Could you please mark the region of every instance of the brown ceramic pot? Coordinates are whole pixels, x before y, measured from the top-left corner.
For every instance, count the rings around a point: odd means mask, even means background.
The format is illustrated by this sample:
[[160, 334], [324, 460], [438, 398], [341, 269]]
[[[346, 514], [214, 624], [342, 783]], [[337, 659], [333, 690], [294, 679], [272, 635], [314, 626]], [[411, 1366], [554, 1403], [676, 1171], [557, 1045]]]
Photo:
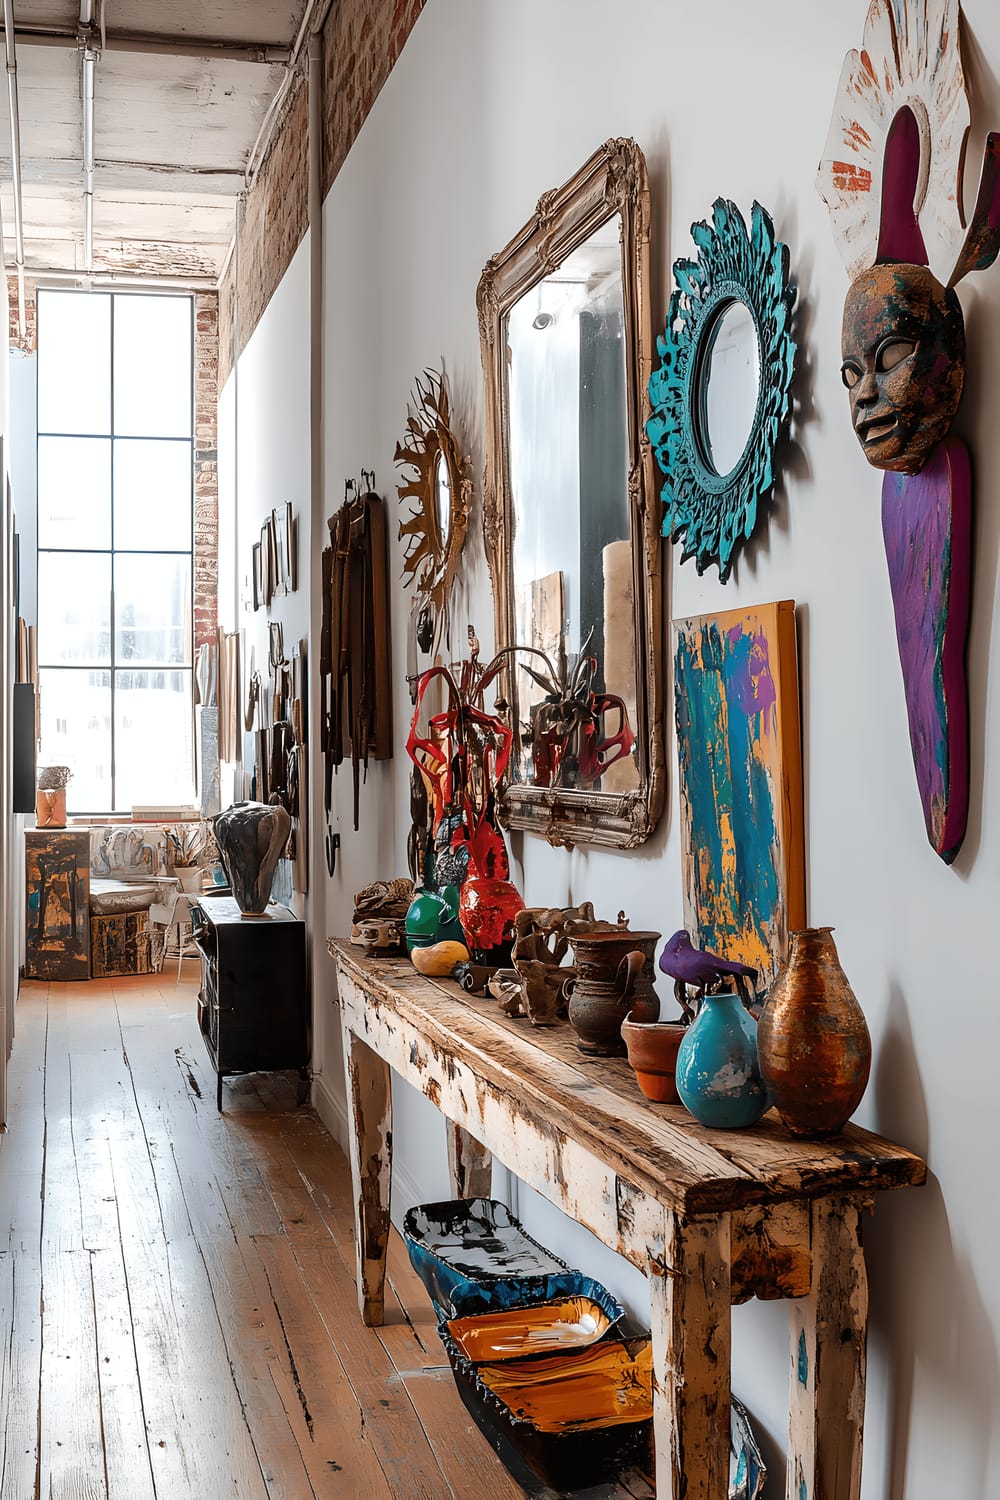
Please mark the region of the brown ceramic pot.
[[659, 1015], [659, 1002], [655, 993], [653, 959], [660, 933], [612, 929], [575, 935], [570, 938], [574, 953], [575, 978], [567, 981], [565, 992], [569, 999], [569, 1020], [576, 1032], [581, 1050], [596, 1055], [625, 1056], [626, 1047], [621, 1035], [622, 1022], [630, 1011], [636, 1021], [656, 1021]]
[[627, 1048], [629, 1062], [635, 1072], [640, 1089], [649, 1100], [662, 1103], [679, 1103], [679, 1097], [676, 1086], [677, 1053], [688, 1027], [678, 1022], [635, 1023], [630, 1016], [622, 1023], [621, 1034]]
[[792, 934], [790, 957], [769, 991], [758, 1025], [758, 1048], [761, 1070], [774, 1104], [792, 1134], [820, 1139], [838, 1133], [859, 1105], [868, 1081], [871, 1062], [871, 1040], [864, 1016], [839, 963], [831, 928], [815, 928]]

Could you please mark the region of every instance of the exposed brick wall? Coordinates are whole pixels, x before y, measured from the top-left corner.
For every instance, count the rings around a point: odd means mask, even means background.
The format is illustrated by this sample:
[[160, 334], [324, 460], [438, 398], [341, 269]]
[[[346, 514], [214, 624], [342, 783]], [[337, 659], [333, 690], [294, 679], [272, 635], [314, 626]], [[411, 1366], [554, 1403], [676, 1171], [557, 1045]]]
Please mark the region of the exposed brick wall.
[[218, 527], [217, 426], [219, 346], [219, 306], [216, 294], [199, 292], [194, 295], [194, 513], [193, 570], [194, 646], [215, 645], [218, 616]]
[[220, 294], [219, 383], [223, 385], [232, 367], [234, 351], [234, 307], [235, 311], [235, 353], [243, 350], [303, 237], [308, 224], [308, 98], [305, 77], [300, 77], [292, 89], [266, 156], [243, 203], [237, 251], [233, 255]]
[[323, 31], [324, 77], [324, 137], [323, 190], [325, 195], [331, 186], [400, 53], [426, 0], [335, 0]]
[[36, 287], [34, 282], [25, 278], [25, 336], [21, 338], [18, 319], [18, 284], [16, 275], [8, 275], [7, 282], [9, 321], [9, 346], [27, 354], [35, 354], [37, 343], [36, 304]]
[[[300, 59], [300, 73], [266, 158], [246, 198], [237, 254], [232, 258], [220, 294], [220, 385], [231, 371], [234, 356], [243, 350], [306, 232], [308, 220], [308, 98], [305, 77], [306, 53]], [[328, 193], [423, 7], [425, 0], [334, 0], [323, 28], [323, 193]]]

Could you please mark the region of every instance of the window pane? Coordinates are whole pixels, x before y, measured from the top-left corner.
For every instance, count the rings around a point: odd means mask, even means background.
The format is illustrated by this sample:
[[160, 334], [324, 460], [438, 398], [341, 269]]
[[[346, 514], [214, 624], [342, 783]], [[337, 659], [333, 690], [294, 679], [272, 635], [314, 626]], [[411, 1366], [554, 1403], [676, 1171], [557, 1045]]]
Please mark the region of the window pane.
[[111, 568], [108, 554], [79, 553], [40, 553], [38, 560], [38, 653], [40, 664], [111, 665]]
[[192, 428], [191, 401], [191, 362], [192, 350], [191, 299], [186, 297], [118, 295], [115, 301], [114, 351], [115, 357], [114, 400], [115, 434], [125, 435], [191, 437]]
[[69, 548], [110, 548], [110, 479], [111, 441], [106, 438], [40, 437], [38, 445], [38, 543], [40, 547]]
[[115, 548], [120, 549], [143, 549], [185, 550], [191, 547], [192, 451], [190, 442], [128, 439], [114, 441], [115, 519]]
[[109, 294], [41, 291], [38, 297], [38, 426], [40, 432], [109, 434], [110, 430], [110, 301]]
[[118, 671], [115, 675], [115, 737], [117, 810], [126, 810], [134, 804], [165, 803], [169, 805], [191, 805], [194, 795], [191, 693], [191, 673], [187, 671]]
[[67, 805], [70, 812], [106, 811], [111, 805], [111, 703], [110, 676], [109, 671], [48, 668], [39, 671], [41, 742], [39, 765], [68, 765], [73, 773], [67, 789]]
[[120, 554], [115, 557], [115, 658], [118, 665], [191, 664], [191, 561], [189, 556], [142, 554]]

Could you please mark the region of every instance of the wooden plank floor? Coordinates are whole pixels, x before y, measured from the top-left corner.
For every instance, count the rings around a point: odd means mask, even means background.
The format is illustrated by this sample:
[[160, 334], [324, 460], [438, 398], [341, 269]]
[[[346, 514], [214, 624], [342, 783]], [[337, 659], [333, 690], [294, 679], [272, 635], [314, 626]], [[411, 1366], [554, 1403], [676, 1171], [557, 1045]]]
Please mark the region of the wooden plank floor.
[[[0, 1150], [0, 1500], [389, 1500], [517, 1500], [524, 1494], [472, 1423], [455, 1390], [425, 1293], [394, 1234], [385, 1328], [365, 1330], [356, 1309], [349, 1168], [315, 1114], [295, 1106], [295, 1075], [255, 1075], [227, 1082], [222, 1116], [215, 1109], [215, 1083], [195, 1022], [196, 963], [187, 961], [180, 984], [170, 974], [72, 984], [23, 983], [18, 1005], [7, 1133]], [[636, 1474], [620, 1486], [588, 1490], [588, 1498], [650, 1496], [650, 1487]]]

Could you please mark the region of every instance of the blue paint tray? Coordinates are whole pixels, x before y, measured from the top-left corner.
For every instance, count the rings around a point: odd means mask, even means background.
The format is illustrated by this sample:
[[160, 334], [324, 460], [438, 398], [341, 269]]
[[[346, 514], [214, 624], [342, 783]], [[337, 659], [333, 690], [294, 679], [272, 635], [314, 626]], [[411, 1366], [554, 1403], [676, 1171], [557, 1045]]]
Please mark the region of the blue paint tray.
[[568, 1273], [567, 1264], [531, 1238], [505, 1205], [489, 1198], [447, 1201], [410, 1208], [403, 1221], [403, 1234], [411, 1262], [441, 1316], [454, 1316], [453, 1294], [461, 1287], [464, 1298], [475, 1296], [469, 1285], [490, 1288], [501, 1282], [509, 1287], [511, 1306], [520, 1294], [523, 1282]]

